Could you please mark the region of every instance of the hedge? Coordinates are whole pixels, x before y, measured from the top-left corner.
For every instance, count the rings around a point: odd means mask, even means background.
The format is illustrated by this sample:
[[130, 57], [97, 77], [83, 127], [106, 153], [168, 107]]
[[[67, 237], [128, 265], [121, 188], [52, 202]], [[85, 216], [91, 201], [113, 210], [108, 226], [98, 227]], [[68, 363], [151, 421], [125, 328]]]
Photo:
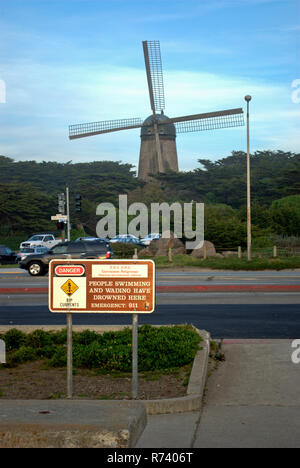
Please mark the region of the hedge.
[[[191, 325], [186, 325], [159, 327], [145, 325], [138, 328], [138, 359], [139, 371], [166, 369], [180, 367], [192, 362], [202, 339]], [[106, 332], [101, 334], [88, 330], [80, 332], [73, 332], [73, 366], [79, 368], [96, 368], [105, 371], [122, 371], [127, 372], [131, 370], [132, 362], [132, 329], [126, 328], [117, 332]], [[66, 366], [67, 352], [67, 338], [65, 329], [58, 332], [46, 332], [42, 330], [36, 330], [30, 334], [26, 334], [16, 329], [12, 329], [0, 336], [6, 343], [7, 355], [7, 363], [1, 366], [16, 366], [23, 362], [43, 359], [48, 367], [57, 367]]]

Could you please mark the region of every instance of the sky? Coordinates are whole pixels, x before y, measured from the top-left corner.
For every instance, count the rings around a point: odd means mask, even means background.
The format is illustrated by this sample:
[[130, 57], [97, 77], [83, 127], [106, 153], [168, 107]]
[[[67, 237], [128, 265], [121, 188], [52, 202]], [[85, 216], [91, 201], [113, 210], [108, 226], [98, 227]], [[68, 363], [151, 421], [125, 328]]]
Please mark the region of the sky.
[[[57, 161], [62, 163], [110, 160], [138, 165], [140, 134], [138, 129], [118, 132], [70, 141], [68, 137], [68, 125], [112, 119], [135, 118], [146, 119], [151, 113], [142, 47], [142, 40], [160, 40], [166, 105], [164, 114], [173, 117], [240, 107], [246, 110], [245, 95], [250, 94], [250, 151], [276, 150], [300, 152], [300, 0], [0, 0], [0, 153], [15, 160]], [[246, 127], [180, 134], [177, 138], [177, 150], [180, 170], [192, 170], [199, 167], [198, 159], [216, 160], [230, 155], [232, 151], [246, 151]]]

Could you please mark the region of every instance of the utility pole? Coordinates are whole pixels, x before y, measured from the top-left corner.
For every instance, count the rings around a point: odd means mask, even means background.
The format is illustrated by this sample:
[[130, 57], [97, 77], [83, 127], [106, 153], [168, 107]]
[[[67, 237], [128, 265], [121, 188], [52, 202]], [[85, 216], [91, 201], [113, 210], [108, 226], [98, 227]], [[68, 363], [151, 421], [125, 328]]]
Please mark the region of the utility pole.
[[247, 103], [247, 258], [249, 262], [251, 259], [251, 193], [250, 182], [251, 184], [250, 177], [250, 143], [249, 120], [249, 103], [251, 99], [251, 95], [247, 95], [246, 94], [245, 99]]
[[67, 217], [67, 240], [70, 241], [70, 215], [69, 198], [69, 188], [67, 185], [66, 190], [66, 199]]

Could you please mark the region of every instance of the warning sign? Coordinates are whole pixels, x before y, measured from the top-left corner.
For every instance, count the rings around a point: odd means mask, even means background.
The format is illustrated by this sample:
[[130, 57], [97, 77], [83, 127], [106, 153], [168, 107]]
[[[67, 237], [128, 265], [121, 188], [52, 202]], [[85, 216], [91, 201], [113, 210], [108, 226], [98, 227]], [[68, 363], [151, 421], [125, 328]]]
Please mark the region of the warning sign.
[[72, 294], [76, 292], [78, 290], [78, 286], [70, 279], [68, 279], [61, 287], [61, 288], [68, 296], [72, 296]]
[[152, 313], [155, 308], [155, 263], [151, 260], [98, 260], [80, 260], [80, 265], [78, 260], [57, 260], [50, 261], [49, 268], [49, 309], [53, 312], [110, 313]]

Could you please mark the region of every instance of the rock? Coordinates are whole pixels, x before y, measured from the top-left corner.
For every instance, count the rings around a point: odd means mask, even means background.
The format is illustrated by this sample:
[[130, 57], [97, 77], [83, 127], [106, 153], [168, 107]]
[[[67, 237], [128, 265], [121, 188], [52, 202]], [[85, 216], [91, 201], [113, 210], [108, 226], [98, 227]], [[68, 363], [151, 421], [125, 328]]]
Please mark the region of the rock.
[[184, 245], [178, 238], [174, 236], [174, 233], [170, 232], [167, 238], [163, 237], [157, 240], [154, 241], [149, 245], [153, 244], [152, 248], [154, 249], [154, 256], [167, 256], [170, 248], [172, 249], [172, 255], [176, 255], [175, 251], [180, 251], [180, 254], [185, 254], [186, 252]]
[[[181, 240], [174, 236], [174, 233], [171, 232], [167, 234], [170, 236], [166, 238], [162, 236], [160, 239], [156, 239], [151, 242], [148, 247], [144, 249], [140, 252], [139, 257], [145, 257], [149, 256], [154, 257], [163, 256], [167, 256], [170, 248], [172, 249], [172, 255], [185, 254], [186, 252], [185, 246]], [[166, 233], [162, 234], [166, 236]]]
[[197, 248], [192, 251], [191, 256], [197, 258], [203, 258], [204, 256], [204, 245], [206, 249], [206, 257], [212, 257], [217, 256], [214, 244], [209, 241], [205, 240], [200, 248]]

